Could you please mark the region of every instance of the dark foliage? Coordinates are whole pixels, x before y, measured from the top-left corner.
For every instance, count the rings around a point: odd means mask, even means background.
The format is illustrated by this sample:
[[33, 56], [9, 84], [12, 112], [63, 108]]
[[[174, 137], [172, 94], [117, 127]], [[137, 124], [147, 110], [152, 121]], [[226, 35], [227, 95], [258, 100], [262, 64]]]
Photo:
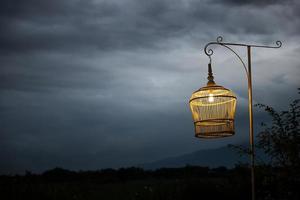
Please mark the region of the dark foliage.
[[[300, 104], [300, 99], [295, 99], [290, 105], [287, 111], [278, 112], [272, 107], [261, 104], [257, 104], [258, 107], [262, 108], [271, 116], [272, 120], [272, 124], [269, 126], [264, 123], [261, 124], [264, 129], [263, 131], [259, 133], [257, 137], [258, 141], [257, 147], [263, 149], [266, 154], [270, 157], [271, 165], [275, 166], [286, 167], [291, 167], [300, 168]], [[299, 89], [298, 89], [300, 94], [300, 87]]]
[[[300, 99], [296, 99], [289, 104], [289, 110], [278, 112], [272, 107], [262, 104], [256, 104], [256, 106], [263, 109], [271, 118], [271, 124], [261, 123], [262, 129], [263, 129], [257, 136], [256, 149], [264, 152], [267, 157], [268, 158], [263, 160], [256, 156], [256, 163], [259, 164], [256, 168], [256, 174], [259, 174], [257, 190], [257, 196], [261, 199], [274, 199], [283, 200], [300, 199], [299, 186], [300, 188], [300, 119]], [[229, 147], [237, 151], [241, 155], [249, 155], [250, 153], [249, 149], [242, 146], [233, 145], [229, 145]], [[300, 95], [300, 88], [298, 88], [298, 92]]]
[[[222, 167], [212, 169], [205, 167], [187, 166], [183, 168], [164, 168], [153, 171], [148, 171], [138, 168], [107, 169], [96, 171], [80, 171], [78, 172], [57, 168], [47, 171], [42, 174], [33, 174], [29, 172], [22, 176], [17, 175], [13, 176], [0, 176], [0, 194], [3, 199], [10, 199], [14, 200], [23, 199], [41, 199], [45, 200], [56, 199], [82, 199], [87, 200], [100, 199], [133, 200], [131, 199], [152, 200], [169, 200], [212, 199], [229, 199], [231, 200], [250, 199], [250, 175], [248, 165], [238, 165], [233, 169], [229, 169]], [[256, 168], [257, 188], [258, 199], [281, 199], [279, 190], [284, 190], [289, 187], [291, 191], [297, 191], [299, 185], [287, 182], [284, 176], [274, 176], [274, 174], [280, 174], [285, 171], [281, 168], [276, 168], [269, 166], [260, 166]], [[298, 199], [299, 193], [290, 193], [285, 199]], [[278, 184], [285, 187], [278, 189]]]
[[84, 171], [76, 172], [58, 168], [47, 171], [39, 175], [28, 172], [23, 176], [0, 176], [0, 192], [3, 199], [41, 199], [45, 200], [50, 199], [83, 199], [87, 200], [92, 199], [120, 199], [124, 200], [129, 199], [143, 199], [147, 200], [154, 199], [160, 200], [199, 199], [248, 199], [249, 195], [249, 176], [248, 169], [240, 165], [234, 169], [229, 169], [222, 167], [211, 169], [204, 167], [187, 166], [183, 168], [165, 168], [152, 171], [148, 171], [138, 168], [123, 168], [118, 170], [108, 169], [97, 171]]

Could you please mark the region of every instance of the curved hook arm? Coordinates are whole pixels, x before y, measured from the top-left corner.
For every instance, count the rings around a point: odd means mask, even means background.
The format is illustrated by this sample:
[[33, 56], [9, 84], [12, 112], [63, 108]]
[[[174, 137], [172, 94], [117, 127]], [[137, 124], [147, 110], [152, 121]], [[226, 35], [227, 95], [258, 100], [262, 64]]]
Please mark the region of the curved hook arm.
[[250, 44], [238, 43], [224, 43], [223, 41], [223, 37], [219, 36], [218, 36], [216, 40], [216, 42], [211, 42], [207, 43], [204, 49], [205, 54], [208, 56], [214, 55], [213, 54], [213, 50], [211, 49], [207, 49], [209, 45], [218, 44], [216, 45], [221, 45], [225, 46], [223, 45], [232, 46], [243, 46], [248, 47], [246, 46], [261, 48], [280, 48], [282, 46], [282, 42], [278, 40], [278, 41], [275, 42], [276, 46], [259, 45]]
[[237, 57], [241, 62], [244, 68], [248, 79], [249, 79], [249, 76], [248, 71], [246, 65], [240, 56], [231, 48], [223, 44], [221, 45], [225, 47], [228, 49], [236, 55]]
[[246, 65], [240, 56], [231, 48], [228, 46], [241, 46], [250, 47], [267, 48], [279, 48], [282, 46], [282, 42], [280, 41], [276, 41], [276, 46], [258, 45], [249, 44], [237, 43], [224, 43], [223, 41], [223, 37], [219, 36], [218, 36], [216, 40], [216, 42], [211, 42], [207, 43], [204, 49], [205, 54], [209, 57], [210, 62], [211, 64], [211, 57], [213, 54], [214, 53], [212, 49], [210, 47], [209, 49], [207, 48], [211, 45], [220, 45], [225, 47], [235, 54], [242, 64], [244, 68], [248, 79], [249, 79], [249, 76], [248, 71]]

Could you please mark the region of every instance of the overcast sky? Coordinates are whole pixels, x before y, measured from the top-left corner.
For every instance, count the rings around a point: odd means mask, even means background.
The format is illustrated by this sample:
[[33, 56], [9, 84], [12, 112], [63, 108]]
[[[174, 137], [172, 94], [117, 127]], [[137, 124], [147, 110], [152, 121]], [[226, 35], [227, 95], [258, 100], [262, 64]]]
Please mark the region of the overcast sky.
[[[203, 52], [205, 44], [220, 35], [224, 36], [224, 41], [274, 45], [276, 40], [280, 40], [284, 43], [281, 49], [253, 49], [253, 79], [254, 101], [270, 105], [284, 110], [289, 102], [296, 97], [300, 74], [300, 6], [299, 1], [259, 0], [252, 1], [232, 0], [125, 0], [92, 1], [81, 0], [51, 0], [47, 1], [33, 0], [1, 0], [0, 8], [0, 173], [20, 173], [29, 170], [38, 172], [57, 166], [76, 170], [128, 166], [192, 152], [200, 149], [220, 147], [232, 143], [245, 143], [248, 138], [247, 87], [246, 76], [241, 65], [231, 52], [216, 46], [213, 58], [213, 68], [216, 82], [234, 91], [238, 97], [236, 120], [236, 135], [225, 139], [211, 140], [199, 140], [194, 137], [193, 123], [188, 103], [191, 93], [206, 84], [208, 59]], [[260, 122], [267, 119], [262, 111], [255, 109], [256, 133]], [[237, 51], [246, 59], [246, 50], [238, 47]]]

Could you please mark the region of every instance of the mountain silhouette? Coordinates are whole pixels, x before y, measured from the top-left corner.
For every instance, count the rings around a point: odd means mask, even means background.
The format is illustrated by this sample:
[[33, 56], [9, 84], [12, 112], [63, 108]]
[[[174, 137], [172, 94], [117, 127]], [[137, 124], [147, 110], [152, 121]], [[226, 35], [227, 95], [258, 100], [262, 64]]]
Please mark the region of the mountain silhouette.
[[172, 157], [167, 158], [152, 162], [145, 163], [138, 166], [147, 169], [170, 168], [183, 167], [187, 165], [198, 166], [202, 166], [215, 167], [224, 166], [229, 168], [233, 167], [240, 162], [244, 163], [248, 162], [248, 156], [240, 156], [235, 150], [231, 149], [227, 146], [218, 148], [201, 150], [186, 154], [178, 156]]

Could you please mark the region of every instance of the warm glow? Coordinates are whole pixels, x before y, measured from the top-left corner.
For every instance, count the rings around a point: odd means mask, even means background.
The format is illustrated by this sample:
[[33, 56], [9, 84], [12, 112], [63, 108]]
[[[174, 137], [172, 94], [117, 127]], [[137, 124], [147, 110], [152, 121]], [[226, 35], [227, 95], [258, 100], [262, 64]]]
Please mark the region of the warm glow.
[[208, 99], [208, 100], [210, 103], [214, 102], [214, 99], [213, 94], [210, 93]]
[[195, 136], [201, 138], [217, 138], [230, 136], [234, 135], [234, 119], [236, 104], [236, 98], [235, 94], [231, 91], [221, 86], [215, 85], [209, 85], [204, 87], [203, 87], [193, 93], [190, 99], [190, 107], [192, 112], [192, 116], [194, 121], [195, 132]]

